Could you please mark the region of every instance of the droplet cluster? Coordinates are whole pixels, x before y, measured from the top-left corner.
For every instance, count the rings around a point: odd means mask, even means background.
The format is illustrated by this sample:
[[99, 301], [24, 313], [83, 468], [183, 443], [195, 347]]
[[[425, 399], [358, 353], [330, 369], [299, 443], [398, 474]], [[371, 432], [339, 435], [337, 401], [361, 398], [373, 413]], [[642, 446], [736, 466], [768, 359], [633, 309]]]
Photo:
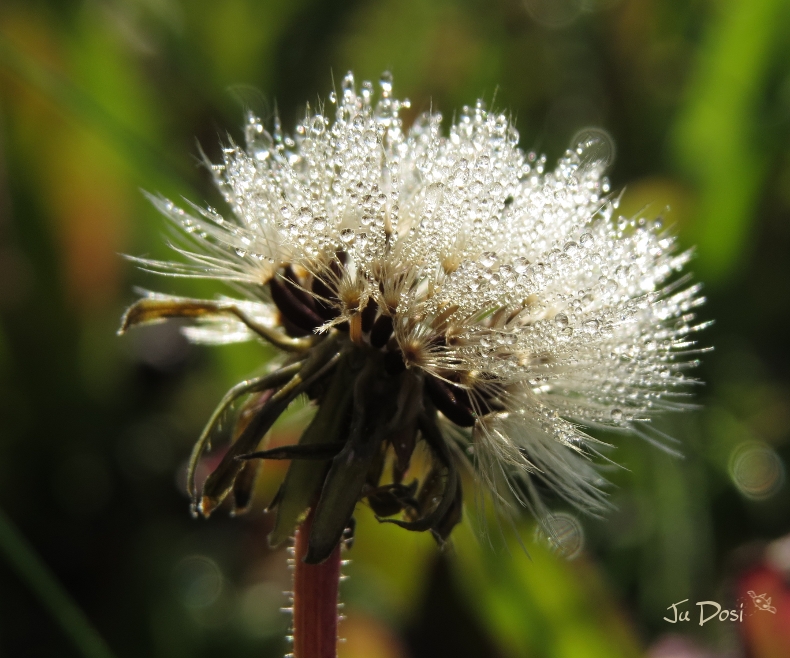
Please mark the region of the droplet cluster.
[[[187, 213], [165, 200], [154, 200], [162, 211], [184, 229], [193, 242], [180, 250], [182, 263], [142, 262], [148, 267], [175, 274], [223, 279], [254, 289], [251, 299], [287, 266], [296, 267], [338, 291], [335, 323], [349, 321], [371, 301], [392, 318], [393, 339], [412, 360], [406, 364], [468, 390], [473, 401], [478, 394], [498, 402], [480, 409], [475, 430], [482, 458], [523, 466], [525, 473], [541, 472], [574, 501], [594, 507], [599, 477], [578, 455], [594, 452], [594, 442], [580, 426], [618, 428], [657, 438], [644, 423], [659, 411], [682, 409], [693, 379], [686, 374], [698, 350], [690, 336], [704, 325], [695, 324], [694, 310], [703, 302], [699, 288], [680, 275], [691, 254], [677, 251], [674, 236], [655, 218], [620, 216], [604, 172], [614, 148], [594, 131], [586, 131], [550, 171], [545, 157], [520, 150], [518, 133], [506, 115], [488, 110], [482, 101], [462, 109], [457, 121], [445, 132], [439, 112], [424, 113], [406, 131], [400, 113], [410, 102], [393, 98], [391, 75], [383, 74], [377, 94], [369, 81], [358, 86], [350, 72], [324, 106], [308, 110], [292, 136], [284, 134], [277, 120], [270, 133], [255, 116], [248, 116], [245, 146], [227, 145], [222, 163], [209, 165], [232, 212], [227, 218], [209, 208]], [[221, 343], [249, 336], [241, 325], [230, 321], [221, 326], [200, 328], [192, 338]], [[268, 302], [247, 302], [250, 315], [271, 318]]]

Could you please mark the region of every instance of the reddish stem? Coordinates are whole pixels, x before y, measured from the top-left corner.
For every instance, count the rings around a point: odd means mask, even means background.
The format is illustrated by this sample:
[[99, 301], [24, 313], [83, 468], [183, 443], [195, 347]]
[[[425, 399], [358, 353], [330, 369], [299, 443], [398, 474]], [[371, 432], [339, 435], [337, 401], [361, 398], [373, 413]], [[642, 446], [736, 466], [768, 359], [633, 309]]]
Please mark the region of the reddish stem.
[[313, 515], [312, 510], [296, 532], [295, 541], [295, 557], [293, 608], [293, 658], [336, 658], [338, 611], [338, 587], [340, 575], [340, 546], [336, 547], [328, 559], [317, 565], [304, 564], [303, 559], [307, 552], [308, 542]]

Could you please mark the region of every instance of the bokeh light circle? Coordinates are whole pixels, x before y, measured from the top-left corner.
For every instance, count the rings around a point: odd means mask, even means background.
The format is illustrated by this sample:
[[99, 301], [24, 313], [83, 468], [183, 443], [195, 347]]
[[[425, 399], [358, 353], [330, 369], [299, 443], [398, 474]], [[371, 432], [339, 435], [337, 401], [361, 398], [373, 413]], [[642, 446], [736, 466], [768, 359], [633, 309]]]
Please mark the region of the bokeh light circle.
[[552, 550], [563, 558], [571, 560], [579, 556], [583, 550], [585, 541], [582, 525], [574, 515], [564, 512], [557, 512], [548, 517], [544, 522], [544, 527], [542, 534]]
[[220, 596], [223, 586], [223, 578], [221, 570], [214, 560], [202, 555], [190, 555], [180, 560], [173, 569], [172, 576], [173, 587], [176, 595], [187, 608], [194, 609], [202, 609], [211, 606]]
[[784, 481], [785, 472], [783, 463], [775, 451], [765, 443], [749, 441], [740, 444], [731, 452], [729, 470], [732, 481], [741, 493], [747, 497], [756, 500], [761, 500], [771, 497], [780, 489]]

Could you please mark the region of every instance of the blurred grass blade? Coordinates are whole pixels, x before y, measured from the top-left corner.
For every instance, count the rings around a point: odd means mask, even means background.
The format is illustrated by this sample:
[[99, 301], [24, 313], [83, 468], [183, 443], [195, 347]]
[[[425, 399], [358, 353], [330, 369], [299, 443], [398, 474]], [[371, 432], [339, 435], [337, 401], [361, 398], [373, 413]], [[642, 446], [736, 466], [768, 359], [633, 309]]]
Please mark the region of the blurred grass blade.
[[166, 153], [146, 143], [146, 139], [124, 125], [87, 93], [65, 77], [49, 70], [19, 48], [0, 31], [0, 65], [54, 102], [58, 107], [74, 116], [87, 127], [97, 129], [103, 134], [138, 172], [142, 178], [149, 178], [144, 172], [155, 171], [162, 177], [182, 187], [192, 179], [193, 172], [187, 170]]
[[778, 139], [758, 139], [758, 122], [764, 121], [759, 107], [764, 101], [766, 83], [779, 48], [786, 37], [789, 14], [785, 0], [730, 0], [721, 3], [699, 50], [697, 70], [691, 79], [687, 99], [678, 116], [674, 130], [675, 149], [680, 166], [697, 185], [699, 192], [698, 221], [690, 230], [689, 242], [698, 246], [697, 273], [709, 283], [714, 284], [731, 274], [754, 238], [751, 231], [756, 213], [756, 207], [769, 165], [782, 141]]
[[85, 658], [114, 658], [113, 654], [79, 608], [7, 516], [0, 509], [0, 551], [24, 582], [30, 587]]

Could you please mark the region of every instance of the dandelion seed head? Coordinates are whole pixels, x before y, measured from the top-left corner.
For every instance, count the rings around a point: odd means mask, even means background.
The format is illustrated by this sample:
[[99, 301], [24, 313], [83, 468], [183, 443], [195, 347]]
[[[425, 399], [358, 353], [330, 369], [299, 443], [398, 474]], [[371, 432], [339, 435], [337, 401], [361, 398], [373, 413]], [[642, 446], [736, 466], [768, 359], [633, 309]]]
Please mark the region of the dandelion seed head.
[[[695, 363], [695, 310], [703, 301], [699, 287], [680, 274], [692, 255], [679, 249], [659, 218], [621, 216], [604, 172], [613, 155], [613, 142], [604, 132], [587, 129], [550, 170], [545, 157], [519, 149], [520, 135], [506, 115], [488, 109], [483, 101], [464, 108], [446, 131], [441, 113], [429, 111], [406, 129], [400, 114], [409, 102], [394, 98], [391, 75], [382, 75], [377, 95], [369, 83], [358, 87], [350, 72], [325, 106], [308, 110], [290, 138], [277, 125], [271, 134], [253, 114], [247, 118], [245, 146], [229, 143], [211, 172], [231, 212], [225, 216], [210, 208], [184, 211], [165, 199], [154, 200], [158, 208], [185, 231], [189, 244], [179, 248], [180, 262], [139, 261], [147, 268], [171, 274], [222, 280], [250, 291], [249, 299], [233, 302], [265, 326], [276, 327], [282, 314], [291, 318], [283, 327], [292, 335], [318, 335], [342, 328], [354, 344], [386, 353], [425, 378], [429, 397], [447, 421], [470, 428], [480, 475], [499, 498], [513, 497], [538, 512], [543, 508], [535, 483], [546, 485], [569, 502], [589, 511], [605, 505], [600, 478], [589, 458], [597, 455], [599, 443], [588, 432], [607, 428], [651, 437], [648, 421], [658, 413], [683, 409], [693, 379], [686, 373]], [[225, 343], [255, 335], [242, 321], [202, 317], [187, 333], [196, 342]], [[278, 297], [288, 285], [288, 301]]]

